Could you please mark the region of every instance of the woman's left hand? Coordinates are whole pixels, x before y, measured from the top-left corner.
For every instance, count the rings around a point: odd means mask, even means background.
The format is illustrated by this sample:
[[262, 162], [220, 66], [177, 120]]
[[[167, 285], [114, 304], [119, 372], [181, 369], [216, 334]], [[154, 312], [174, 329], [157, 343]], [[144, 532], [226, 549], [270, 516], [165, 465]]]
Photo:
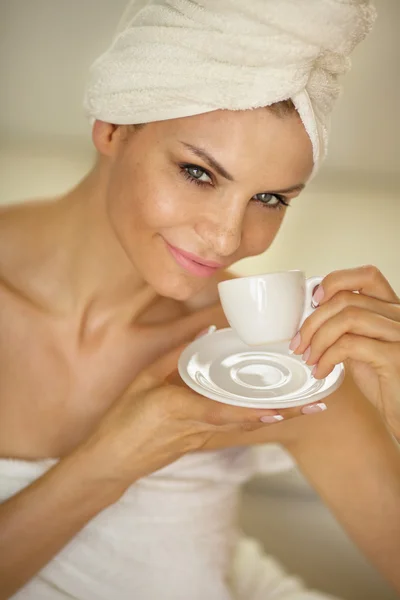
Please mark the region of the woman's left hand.
[[367, 266], [358, 268], [333, 272], [326, 277], [314, 293], [314, 302], [318, 307], [311, 316], [306, 319], [299, 332], [292, 341], [291, 348], [295, 354], [302, 354], [307, 365], [314, 365], [313, 374], [318, 380], [327, 376], [337, 364], [344, 361], [355, 382], [365, 397], [377, 408], [393, 435], [400, 441], [400, 300], [386, 279], [376, 267]]

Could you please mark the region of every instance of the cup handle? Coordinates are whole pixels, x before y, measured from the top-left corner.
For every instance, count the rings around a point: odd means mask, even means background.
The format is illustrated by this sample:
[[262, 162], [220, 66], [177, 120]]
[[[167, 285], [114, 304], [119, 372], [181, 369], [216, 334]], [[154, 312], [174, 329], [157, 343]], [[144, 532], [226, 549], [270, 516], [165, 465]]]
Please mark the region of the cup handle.
[[323, 281], [323, 277], [317, 276], [307, 278], [306, 282], [305, 303], [305, 308], [301, 320], [300, 327], [304, 322], [314, 311], [316, 307], [313, 304], [312, 299], [313, 293], [316, 287]]

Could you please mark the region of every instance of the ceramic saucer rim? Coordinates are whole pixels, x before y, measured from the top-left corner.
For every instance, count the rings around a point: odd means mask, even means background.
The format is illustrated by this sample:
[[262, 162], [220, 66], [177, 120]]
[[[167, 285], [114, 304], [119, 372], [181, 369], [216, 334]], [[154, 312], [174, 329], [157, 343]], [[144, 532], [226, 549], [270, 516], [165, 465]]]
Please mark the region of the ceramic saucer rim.
[[187, 365], [193, 353], [193, 345], [199, 343], [208, 337], [224, 334], [230, 332], [236, 335], [231, 328], [222, 328], [193, 341], [181, 354], [178, 361], [178, 371], [183, 381], [193, 390], [203, 396], [221, 403], [229, 405], [248, 408], [265, 409], [282, 409], [302, 406], [320, 401], [330, 395], [339, 388], [343, 381], [345, 372], [343, 363], [336, 365], [333, 371], [326, 379], [331, 378], [336, 371], [337, 375], [335, 380], [327, 387], [322, 387], [321, 389], [307, 397], [300, 400], [295, 398], [281, 401], [270, 399], [263, 400], [263, 399], [254, 400], [219, 394], [205, 389], [190, 377], [184, 365]]

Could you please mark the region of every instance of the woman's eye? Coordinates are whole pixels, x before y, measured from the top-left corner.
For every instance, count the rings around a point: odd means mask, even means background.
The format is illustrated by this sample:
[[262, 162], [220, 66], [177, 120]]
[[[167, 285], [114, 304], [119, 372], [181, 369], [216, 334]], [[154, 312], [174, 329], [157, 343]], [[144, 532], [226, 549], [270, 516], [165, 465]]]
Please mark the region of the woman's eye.
[[272, 206], [277, 205], [281, 203], [281, 200], [276, 196], [272, 194], [266, 193], [259, 193], [261, 194], [256, 194], [254, 197], [255, 199], [263, 204], [268, 204], [266, 205]]
[[198, 181], [204, 183], [212, 183], [211, 179], [207, 172], [199, 167], [193, 166], [186, 166], [185, 169], [189, 176]]
[[285, 206], [289, 206], [289, 203], [281, 196], [277, 194], [265, 193], [259, 193], [252, 198], [263, 205], [267, 207], [276, 208], [282, 208]]

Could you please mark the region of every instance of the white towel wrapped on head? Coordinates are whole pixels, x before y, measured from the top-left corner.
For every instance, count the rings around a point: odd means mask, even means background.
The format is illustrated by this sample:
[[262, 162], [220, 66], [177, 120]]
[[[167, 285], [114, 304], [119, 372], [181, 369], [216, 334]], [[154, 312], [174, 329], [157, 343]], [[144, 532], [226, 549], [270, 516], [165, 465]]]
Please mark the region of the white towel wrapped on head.
[[194, 115], [221, 109], [242, 110], [266, 106], [291, 98], [301, 117], [313, 145], [315, 168], [325, 155], [330, 114], [340, 90], [338, 79], [349, 67], [349, 54], [366, 35], [373, 24], [375, 12], [368, 0], [133, 0], [127, 7], [112, 45], [92, 66], [85, 99], [86, 109], [92, 118], [116, 124], [136, 124]]

